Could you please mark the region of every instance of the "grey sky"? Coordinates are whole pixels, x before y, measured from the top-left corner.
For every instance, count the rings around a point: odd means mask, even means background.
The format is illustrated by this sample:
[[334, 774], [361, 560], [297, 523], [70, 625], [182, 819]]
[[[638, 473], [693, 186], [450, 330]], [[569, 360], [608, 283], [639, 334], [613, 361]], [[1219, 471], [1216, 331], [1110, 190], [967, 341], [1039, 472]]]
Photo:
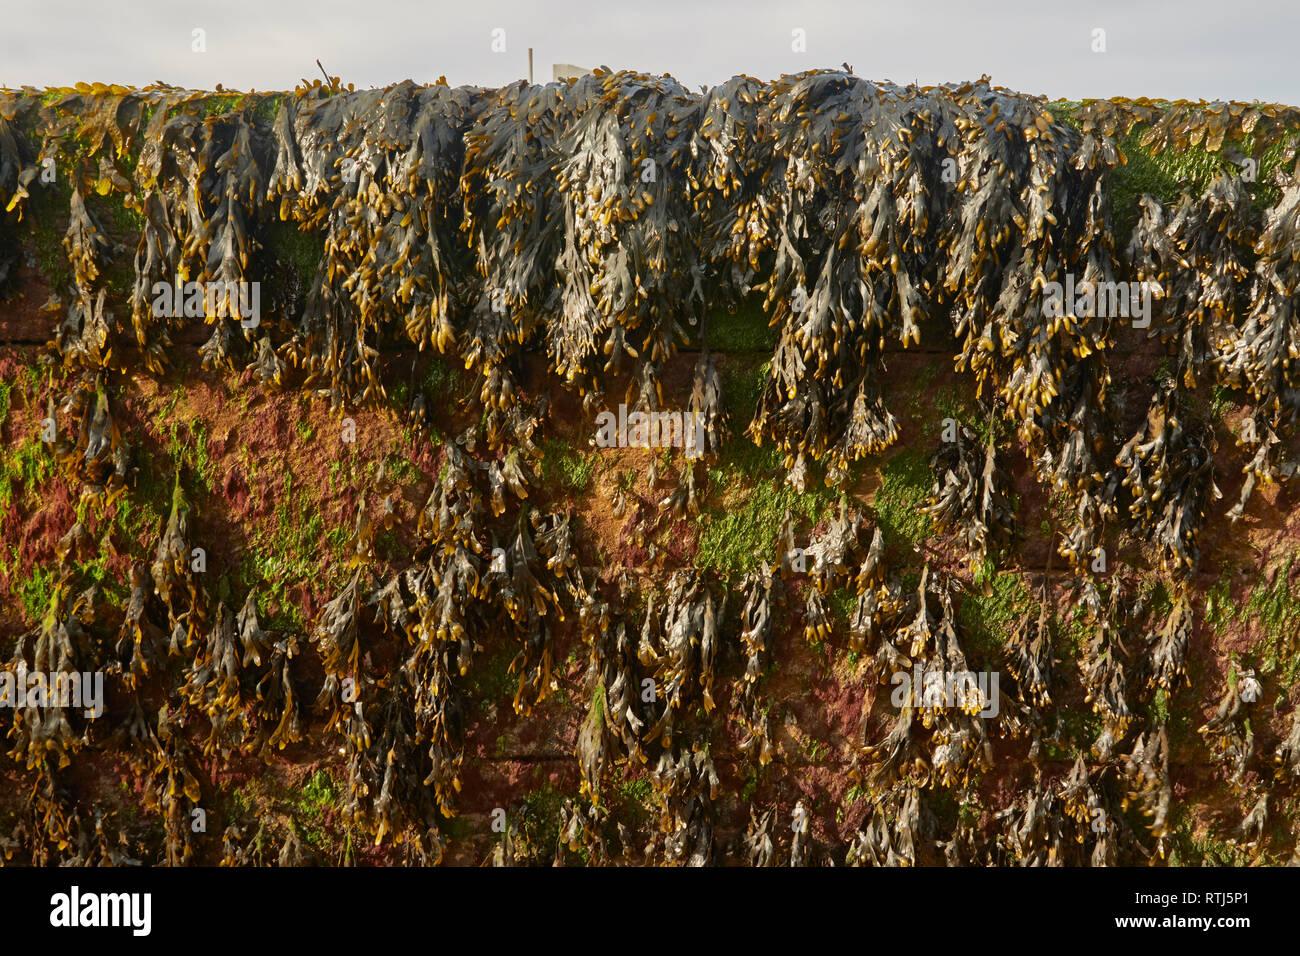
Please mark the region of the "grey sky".
[[[428, 83], [444, 73], [450, 82], [496, 85], [527, 75], [527, 47], [535, 48], [536, 78], [547, 81], [553, 61], [670, 73], [693, 88], [743, 72], [765, 79], [812, 67], [836, 67], [846, 60], [865, 78], [930, 83], [971, 79], [988, 72], [996, 83], [1026, 92], [1073, 98], [1116, 95], [1300, 102], [1300, 72], [1295, 68], [1300, 6], [1285, 2], [1103, 0], [1094, 3], [1018, 0], [981, 4], [959, 0], [896, 0], [889, 2], [754, 0], [649, 0], [645, 2], [489, 0], [423, 3], [412, 0], [234, 0], [195, 2], [168, 0], [0, 0], [0, 85], [69, 85], [81, 80], [140, 85], [155, 80], [197, 88], [286, 89], [319, 73], [314, 60], [361, 88], [409, 78]], [[791, 52], [791, 30], [807, 30], [807, 53]], [[506, 53], [490, 52], [492, 29], [506, 30]], [[1106, 53], [1091, 52], [1093, 28], [1106, 30]], [[194, 28], [206, 30], [206, 53], [191, 52]]]

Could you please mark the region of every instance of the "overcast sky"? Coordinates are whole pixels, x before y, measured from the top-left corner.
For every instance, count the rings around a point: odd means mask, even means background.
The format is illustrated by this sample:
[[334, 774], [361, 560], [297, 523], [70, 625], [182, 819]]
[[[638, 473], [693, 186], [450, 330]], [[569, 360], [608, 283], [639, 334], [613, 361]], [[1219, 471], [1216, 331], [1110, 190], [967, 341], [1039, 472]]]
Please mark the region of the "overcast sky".
[[[534, 47], [536, 80], [549, 80], [555, 62], [670, 73], [691, 87], [717, 83], [740, 71], [765, 79], [809, 68], [849, 64], [864, 78], [927, 83], [962, 81], [987, 73], [998, 84], [1025, 92], [1072, 98], [1113, 96], [1257, 100], [1300, 104], [1300, 4], [1284, 2], [1101, 0], [1097, 2], [1022, 0], [982, 3], [959, 0], [809, 0], [646, 0], [635, 2], [560, 0], [312, 0], [136, 0], [0, 0], [0, 87], [66, 85], [85, 80], [140, 85], [156, 80], [194, 88], [287, 89], [319, 73], [315, 61], [359, 88], [407, 80], [496, 85], [527, 76], [527, 48]], [[793, 30], [806, 30], [806, 52], [792, 51]], [[505, 52], [492, 52], [493, 31], [504, 29]], [[203, 29], [206, 52], [193, 52], [195, 29]], [[1105, 30], [1105, 52], [1093, 52], [1096, 29]]]

